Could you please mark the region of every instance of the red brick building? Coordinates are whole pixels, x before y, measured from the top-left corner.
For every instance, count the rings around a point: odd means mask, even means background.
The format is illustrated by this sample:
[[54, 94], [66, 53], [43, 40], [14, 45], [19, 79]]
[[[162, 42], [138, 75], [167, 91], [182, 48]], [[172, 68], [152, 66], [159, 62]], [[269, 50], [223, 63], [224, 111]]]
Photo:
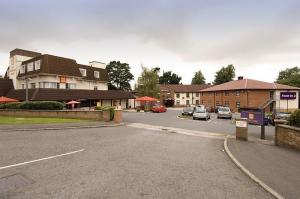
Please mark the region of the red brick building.
[[[214, 86], [200, 91], [201, 95], [201, 104], [205, 104], [203, 105], [214, 108], [219, 105], [227, 106], [231, 108], [232, 111], [236, 112], [241, 107], [262, 107], [267, 104], [266, 111], [269, 112], [273, 111], [274, 109], [284, 111], [292, 111], [299, 108], [299, 92], [300, 88], [279, 84], [275, 83], [271, 83], [249, 79], [244, 79], [240, 76], [239, 80], [232, 81], [219, 85]], [[295, 94], [295, 99], [285, 100], [280, 97], [282, 92], [290, 92]]]

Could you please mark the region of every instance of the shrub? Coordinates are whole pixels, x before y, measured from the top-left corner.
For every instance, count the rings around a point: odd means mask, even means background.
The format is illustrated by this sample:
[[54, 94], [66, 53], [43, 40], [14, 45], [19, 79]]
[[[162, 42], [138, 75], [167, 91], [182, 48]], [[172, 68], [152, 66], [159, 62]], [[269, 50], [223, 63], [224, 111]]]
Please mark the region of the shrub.
[[290, 118], [288, 120], [288, 124], [292, 126], [300, 127], [300, 110], [299, 110], [295, 111], [295, 112], [291, 114]]
[[12, 103], [0, 105], [0, 109], [16, 109], [33, 110], [62, 110], [64, 106], [62, 103], [54, 101], [31, 101], [29, 102], [24, 102]]
[[114, 118], [114, 113], [115, 107], [111, 106], [103, 106], [99, 107], [95, 107], [95, 110], [110, 111], [110, 120], [113, 120]]

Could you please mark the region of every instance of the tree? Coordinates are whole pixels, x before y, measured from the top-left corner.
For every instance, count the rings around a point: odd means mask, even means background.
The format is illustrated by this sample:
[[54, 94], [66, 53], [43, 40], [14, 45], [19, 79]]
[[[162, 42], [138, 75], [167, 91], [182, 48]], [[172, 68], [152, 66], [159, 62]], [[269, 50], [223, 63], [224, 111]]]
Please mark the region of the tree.
[[235, 67], [232, 65], [228, 65], [227, 67], [223, 67], [218, 71], [216, 73], [215, 77], [214, 84], [219, 85], [217, 84], [222, 84], [233, 80], [235, 76]]
[[206, 83], [205, 80], [206, 80], [203, 75], [200, 69], [199, 71], [195, 72], [194, 77], [193, 76], [191, 84], [205, 84]]
[[296, 67], [292, 67], [294, 68], [287, 68], [284, 70], [280, 71], [277, 79], [276, 82], [277, 83], [293, 86], [298, 87], [300, 87], [300, 68]]
[[149, 69], [145, 67], [142, 67], [142, 72], [139, 78], [138, 77], [137, 88], [137, 92], [139, 96], [149, 96], [157, 98], [159, 97], [159, 77], [157, 68], [155, 68]]
[[163, 71], [163, 75], [159, 77], [159, 83], [162, 84], [180, 84], [180, 82], [182, 78], [177, 75], [178, 74], [173, 73], [170, 71]]
[[114, 90], [123, 90], [127, 91], [131, 90], [131, 88], [130, 81], [134, 79], [134, 77], [132, 73], [130, 72], [130, 68], [128, 64], [126, 63], [122, 63], [119, 61], [111, 61], [106, 67], [107, 73], [108, 71], [109, 79], [108, 88]]

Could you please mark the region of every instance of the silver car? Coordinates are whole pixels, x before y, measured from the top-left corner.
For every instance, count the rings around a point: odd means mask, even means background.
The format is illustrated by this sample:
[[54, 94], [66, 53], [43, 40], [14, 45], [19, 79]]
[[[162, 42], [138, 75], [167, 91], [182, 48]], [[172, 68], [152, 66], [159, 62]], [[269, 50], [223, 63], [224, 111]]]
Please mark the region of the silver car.
[[210, 118], [210, 113], [205, 109], [199, 109], [199, 108], [195, 110], [193, 114], [193, 118], [194, 120], [198, 119], [202, 119], [209, 120]]
[[232, 114], [230, 108], [228, 107], [222, 107], [218, 108], [218, 110], [217, 117], [220, 118], [225, 118], [230, 119], [232, 118]]

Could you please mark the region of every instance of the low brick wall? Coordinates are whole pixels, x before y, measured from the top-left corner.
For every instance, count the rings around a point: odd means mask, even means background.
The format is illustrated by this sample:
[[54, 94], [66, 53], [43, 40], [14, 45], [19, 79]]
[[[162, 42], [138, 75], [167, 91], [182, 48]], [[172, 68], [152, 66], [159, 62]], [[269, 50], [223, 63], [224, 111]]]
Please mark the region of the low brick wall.
[[0, 110], [0, 116], [4, 116], [21, 117], [30, 117], [59, 118], [65, 118], [80, 119], [93, 120], [97, 120], [102, 121], [102, 111], [85, 111], [65, 110], [18, 110]]
[[279, 146], [283, 146], [295, 149], [300, 150], [300, 128], [290, 126], [286, 125], [278, 124], [280, 125], [276, 125], [275, 132], [275, 144]]

